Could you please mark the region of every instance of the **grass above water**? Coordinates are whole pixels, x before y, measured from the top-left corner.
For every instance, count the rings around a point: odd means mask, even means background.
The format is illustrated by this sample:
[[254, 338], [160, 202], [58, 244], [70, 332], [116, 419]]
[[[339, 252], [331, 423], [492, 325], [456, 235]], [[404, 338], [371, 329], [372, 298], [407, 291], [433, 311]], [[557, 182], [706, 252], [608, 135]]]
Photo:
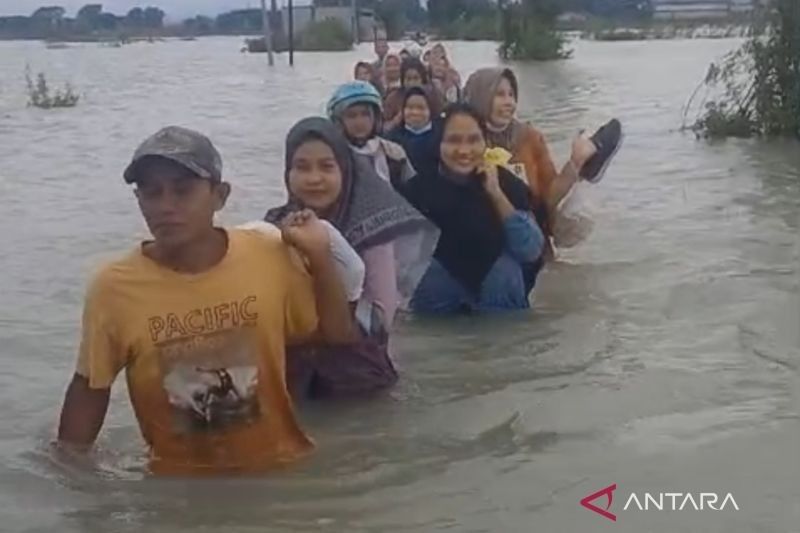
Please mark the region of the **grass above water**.
[[63, 88], [52, 90], [47, 81], [45, 74], [41, 72], [36, 76], [35, 82], [28, 67], [25, 74], [28, 96], [28, 106], [42, 109], [69, 108], [77, 106], [80, 97], [73, 89], [69, 83], [65, 84]]

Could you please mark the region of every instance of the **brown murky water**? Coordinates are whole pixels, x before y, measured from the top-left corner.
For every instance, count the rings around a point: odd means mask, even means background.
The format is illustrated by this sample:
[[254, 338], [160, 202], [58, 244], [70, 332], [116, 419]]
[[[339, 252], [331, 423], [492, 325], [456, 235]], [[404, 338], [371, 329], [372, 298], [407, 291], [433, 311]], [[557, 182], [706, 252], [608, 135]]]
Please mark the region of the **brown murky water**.
[[[369, 50], [342, 54], [298, 54], [296, 68], [265, 69], [263, 57], [240, 54], [237, 38], [110, 47], [84, 46], [49, 51], [40, 43], [0, 43], [0, 241], [3, 253], [0, 281], [0, 531], [121, 532], [392, 531], [521, 532], [800, 532], [800, 431], [798, 421], [800, 350], [800, 143], [737, 141], [709, 145], [677, 131], [682, 105], [712, 60], [737, 44], [733, 41], [682, 41], [642, 43], [578, 43], [573, 61], [519, 66], [523, 114], [546, 132], [558, 161], [563, 161], [575, 130], [616, 115], [627, 125], [627, 144], [594, 197], [596, 228], [591, 240], [566, 255], [539, 279], [533, 312], [514, 317], [403, 322], [394, 340], [404, 379], [390, 397], [359, 405], [315, 406], [302, 413], [320, 448], [312, 459], [281, 475], [251, 480], [169, 481], [146, 478], [141, 441], [120, 380], [94, 463], [82, 466], [53, 460], [48, 449], [64, 387], [73, 367], [82, 295], [89, 271], [105, 257], [130, 247], [144, 231], [131, 194], [120, 174], [136, 143], [169, 122], [201, 129], [218, 142], [235, 192], [224, 219], [232, 223], [255, 218], [280, 199], [283, 137], [296, 118], [322, 113], [328, 93]], [[731, 492], [741, 510], [672, 512], [621, 510], [630, 492]], [[25, 108], [24, 64], [73, 82], [85, 96], [75, 110], [44, 112]], [[496, 61], [492, 44], [453, 44], [453, 57], [463, 73]], [[615, 524], [580, 507], [580, 498], [615, 482]]]

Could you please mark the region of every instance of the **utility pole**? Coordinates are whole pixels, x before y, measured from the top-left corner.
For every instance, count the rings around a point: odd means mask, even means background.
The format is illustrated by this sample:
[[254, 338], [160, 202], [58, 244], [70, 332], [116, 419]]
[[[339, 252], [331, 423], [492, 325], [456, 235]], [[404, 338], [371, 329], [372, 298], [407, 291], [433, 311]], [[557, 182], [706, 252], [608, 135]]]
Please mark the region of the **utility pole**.
[[268, 64], [270, 67], [274, 66], [273, 46], [269, 18], [266, 7], [266, 0], [261, 0], [263, 33], [268, 56]]
[[352, 27], [353, 29], [353, 41], [356, 46], [360, 43], [360, 32], [359, 15], [358, 4], [357, 0], [351, 0], [353, 21]]
[[293, 6], [293, 0], [288, 0], [288, 7], [289, 11], [288, 16], [288, 34], [289, 60], [289, 65], [294, 67], [294, 29]]
[[504, 60], [508, 60], [508, 45], [510, 37], [509, 32], [510, 32], [509, 7], [509, 0], [498, 0], [498, 6], [500, 18], [500, 30], [502, 37], [501, 55]]

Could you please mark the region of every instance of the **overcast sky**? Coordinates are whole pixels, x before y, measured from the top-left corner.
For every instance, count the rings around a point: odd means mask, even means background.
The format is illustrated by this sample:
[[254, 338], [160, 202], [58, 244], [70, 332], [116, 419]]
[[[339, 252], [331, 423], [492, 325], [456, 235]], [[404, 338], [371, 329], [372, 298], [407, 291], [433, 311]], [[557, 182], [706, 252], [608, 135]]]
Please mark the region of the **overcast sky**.
[[[105, 11], [120, 15], [125, 13], [133, 7], [153, 5], [159, 7], [166, 12], [168, 18], [179, 20], [197, 14], [214, 15], [234, 9], [260, 6], [260, 0], [95, 0], [0, 0], [0, 15], [30, 15], [34, 10], [43, 5], [60, 5], [66, 9], [68, 16], [74, 16], [78, 9], [88, 3], [102, 3]], [[296, 5], [308, 4], [311, 0], [295, 0]], [[279, 0], [277, 4], [282, 5], [285, 0]]]

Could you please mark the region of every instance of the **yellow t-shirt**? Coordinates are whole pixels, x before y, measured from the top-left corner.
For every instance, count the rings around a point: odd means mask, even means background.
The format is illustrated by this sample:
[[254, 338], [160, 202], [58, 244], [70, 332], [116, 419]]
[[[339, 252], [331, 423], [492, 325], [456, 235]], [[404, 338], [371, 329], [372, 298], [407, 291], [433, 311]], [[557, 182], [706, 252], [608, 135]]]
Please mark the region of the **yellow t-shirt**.
[[296, 256], [279, 239], [253, 230], [230, 230], [227, 254], [215, 268], [197, 275], [181, 274], [162, 267], [142, 254], [141, 248], [104, 268], [91, 283], [86, 300], [77, 372], [88, 379], [91, 388], [109, 388], [119, 372], [125, 368], [131, 401], [144, 438], [151, 450], [151, 469], [156, 473], [174, 474], [260, 470], [297, 459], [314, 447], [300, 428], [294, 414], [285, 379], [285, 345], [305, 340], [317, 329], [317, 315], [311, 279]]

